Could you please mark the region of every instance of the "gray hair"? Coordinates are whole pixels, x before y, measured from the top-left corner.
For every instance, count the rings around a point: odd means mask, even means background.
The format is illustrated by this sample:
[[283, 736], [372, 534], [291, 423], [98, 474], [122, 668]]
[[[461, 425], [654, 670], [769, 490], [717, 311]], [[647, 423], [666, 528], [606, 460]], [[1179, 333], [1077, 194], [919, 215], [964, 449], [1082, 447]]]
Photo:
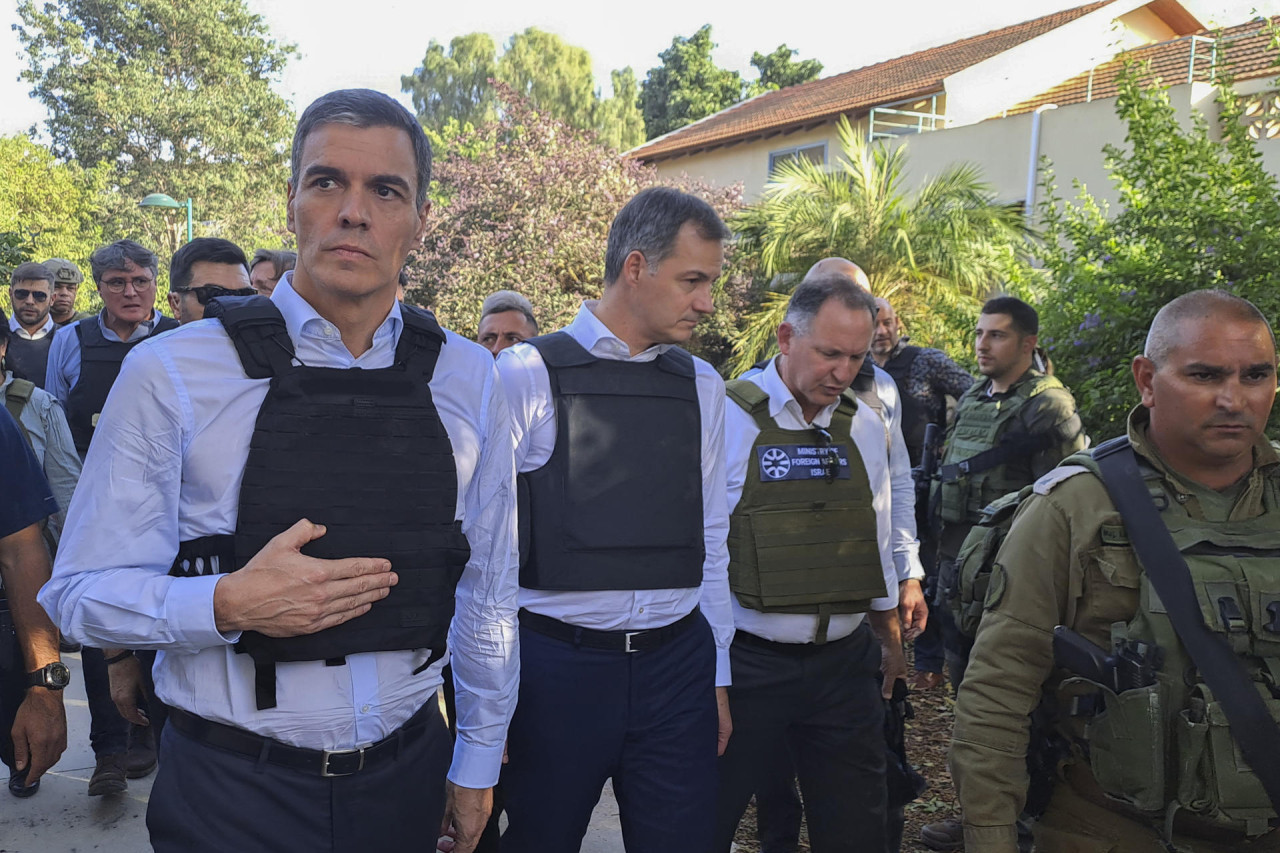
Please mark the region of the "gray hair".
[[1180, 325], [1184, 320], [1203, 319], [1215, 316], [1224, 316], [1230, 319], [1243, 322], [1256, 322], [1268, 329], [1274, 349], [1275, 343], [1274, 332], [1262, 312], [1248, 300], [1222, 290], [1207, 289], [1188, 292], [1174, 299], [1160, 309], [1153, 320], [1146, 338], [1143, 355], [1159, 366], [1180, 341]]
[[637, 194], [625, 205], [615, 218], [609, 230], [605, 262], [604, 282], [607, 286], [617, 280], [626, 259], [632, 252], [639, 251], [645, 258], [651, 270], [672, 254], [679, 231], [687, 222], [693, 222], [699, 236], [706, 240], [726, 241], [731, 234], [714, 209], [702, 199], [669, 187], [652, 187]]
[[273, 270], [273, 278], [277, 280], [286, 272], [295, 268], [298, 255], [293, 251], [281, 250], [257, 249], [254, 254], [249, 264], [249, 270], [263, 262], [268, 262], [272, 264]]
[[307, 107], [299, 121], [292, 141], [291, 160], [291, 183], [296, 188], [299, 181], [299, 171], [304, 143], [310, 134], [324, 124], [341, 124], [360, 128], [389, 127], [403, 130], [408, 134], [413, 148], [417, 173], [416, 206], [420, 209], [426, 202], [428, 188], [431, 178], [432, 153], [430, 144], [419, 122], [402, 104], [385, 94], [369, 89], [347, 89], [334, 91], [322, 96]]
[[155, 253], [131, 240], [121, 240], [99, 248], [90, 257], [91, 272], [95, 283], [100, 283], [104, 274], [111, 270], [123, 270], [128, 263], [150, 270], [153, 277], [158, 276], [158, 258]]
[[788, 303], [784, 319], [800, 337], [809, 334], [813, 318], [829, 300], [836, 299], [849, 310], [867, 310], [874, 325], [879, 309], [874, 297], [847, 275], [832, 273], [818, 273], [804, 279], [794, 290]]
[[493, 293], [486, 298], [483, 304], [480, 319], [492, 314], [514, 311], [521, 313], [530, 324], [535, 334], [540, 330], [533, 313], [533, 307], [529, 300], [517, 292], [510, 290], [501, 290]]

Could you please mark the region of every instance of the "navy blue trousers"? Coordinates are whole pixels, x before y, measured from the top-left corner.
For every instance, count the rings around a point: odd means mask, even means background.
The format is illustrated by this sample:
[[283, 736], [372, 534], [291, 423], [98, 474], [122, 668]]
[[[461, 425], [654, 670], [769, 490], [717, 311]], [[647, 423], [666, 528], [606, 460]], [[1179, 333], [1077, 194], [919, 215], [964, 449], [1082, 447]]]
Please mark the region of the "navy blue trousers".
[[82, 671], [90, 713], [90, 743], [95, 756], [125, 753], [129, 748], [130, 723], [121, 716], [111, 698], [108, 669], [102, 650], [85, 646], [81, 650]]
[[870, 627], [864, 623], [852, 635], [820, 646], [749, 642], [740, 632], [731, 649], [733, 685], [729, 692], [735, 730], [720, 762], [716, 838], [712, 847], [693, 848], [727, 853], [739, 820], [753, 794], [791, 783], [785, 766], [794, 760], [808, 820], [810, 844], [815, 853], [848, 853], [885, 850], [887, 801], [883, 704], [880, 692], [880, 650]]
[[659, 648], [631, 654], [583, 648], [520, 628], [521, 674], [518, 704], [508, 736], [509, 762], [502, 773], [508, 826], [502, 837], [502, 853], [577, 853], [605, 782], [611, 778], [620, 813], [624, 843], [628, 853], [665, 853], [704, 850], [712, 838], [716, 797], [716, 747], [718, 724], [714, 690], [715, 654], [710, 627], [700, 616], [693, 625]]
[[160, 762], [146, 815], [151, 843], [156, 853], [367, 853], [374, 851], [434, 850], [444, 808], [444, 782], [451, 756], [450, 734], [431, 697], [424, 722], [428, 731], [403, 747], [396, 759], [350, 776], [326, 778], [285, 768], [201, 743], [166, 725], [161, 740]]

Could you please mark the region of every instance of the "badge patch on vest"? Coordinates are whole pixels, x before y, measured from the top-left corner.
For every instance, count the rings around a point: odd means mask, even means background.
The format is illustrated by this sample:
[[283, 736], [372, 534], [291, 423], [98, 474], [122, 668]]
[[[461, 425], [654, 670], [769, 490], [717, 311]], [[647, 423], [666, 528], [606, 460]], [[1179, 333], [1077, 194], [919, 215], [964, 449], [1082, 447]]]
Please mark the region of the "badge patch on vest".
[[850, 479], [848, 452], [844, 446], [826, 446], [799, 444], [787, 444], [756, 447], [761, 482], [775, 482], [821, 478], [833, 479]]

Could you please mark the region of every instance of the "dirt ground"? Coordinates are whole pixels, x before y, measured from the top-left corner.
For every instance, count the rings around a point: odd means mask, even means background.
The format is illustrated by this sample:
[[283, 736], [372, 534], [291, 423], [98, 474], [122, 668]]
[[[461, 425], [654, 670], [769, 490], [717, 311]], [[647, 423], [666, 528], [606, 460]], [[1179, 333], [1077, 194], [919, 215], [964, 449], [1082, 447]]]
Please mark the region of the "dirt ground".
[[[930, 784], [920, 797], [906, 807], [906, 823], [901, 851], [928, 851], [919, 839], [921, 827], [932, 822], [959, 815], [959, 808], [951, 782], [946, 760], [954, 719], [954, 702], [949, 683], [925, 692], [912, 691], [910, 699], [916, 718], [907, 724], [907, 754], [910, 761]], [[735, 840], [740, 853], [760, 853], [756, 835], [754, 804], [749, 807], [740, 824]], [[806, 829], [802, 826], [799, 850], [809, 851]]]

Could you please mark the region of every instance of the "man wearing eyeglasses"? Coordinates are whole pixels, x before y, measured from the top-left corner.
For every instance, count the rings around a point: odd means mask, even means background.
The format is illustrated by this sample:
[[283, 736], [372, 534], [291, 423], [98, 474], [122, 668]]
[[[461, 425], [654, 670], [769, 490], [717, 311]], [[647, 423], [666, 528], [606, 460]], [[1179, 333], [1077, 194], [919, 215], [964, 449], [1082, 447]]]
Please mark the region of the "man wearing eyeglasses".
[[[100, 313], [57, 330], [50, 349], [45, 388], [63, 403], [75, 446], [83, 461], [87, 455], [100, 412], [117, 377], [126, 354], [144, 338], [178, 327], [176, 321], [161, 314], [155, 307], [158, 260], [154, 253], [133, 241], [123, 240], [98, 248], [90, 258], [92, 273], [104, 306]], [[145, 776], [155, 768], [155, 750], [148, 739], [136, 738], [132, 745], [129, 724], [118, 712], [111, 698], [107, 664], [102, 649], [84, 647], [81, 654], [91, 716], [90, 739], [96, 762], [88, 787], [89, 796], [120, 794], [127, 789], [127, 779]]]
[[88, 318], [58, 331], [51, 346], [45, 388], [64, 404], [77, 449], [83, 458], [87, 454], [97, 420], [125, 356], [137, 343], [148, 337], [177, 327], [176, 321], [161, 314], [155, 307], [158, 260], [154, 253], [134, 241], [122, 240], [97, 249], [90, 258], [92, 273], [104, 307], [96, 317]]
[[870, 351], [876, 312], [874, 298], [846, 275], [820, 273], [808, 277], [795, 289], [777, 334], [780, 354], [760, 372], [727, 384], [725, 432], [730, 534], [730, 582], [736, 635], [730, 650], [734, 734], [720, 760], [715, 851], [727, 853], [745, 806], [759, 787], [770, 785], [792, 755], [797, 769], [814, 852], [886, 849], [886, 793], [880, 641], [884, 649], [884, 686], [905, 669], [897, 610], [899, 589], [892, 548], [892, 496], [888, 453], [882, 420], [848, 390]]
[[9, 319], [10, 345], [4, 365], [16, 378], [30, 380], [40, 387], [44, 386], [49, 352], [55, 326], [49, 314], [52, 302], [53, 274], [39, 263], [23, 263], [15, 268], [12, 274], [9, 294], [14, 315]]
[[181, 247], [170, 260], [170, 290], [168, 299], [172, 314], [181, 325], [203, 319], [208, 300], [221, 296], [243, 296], [256, 294], [250, 282], [247, 258], [239, 247], [227, 240], [219, 238], [196, 238]]

